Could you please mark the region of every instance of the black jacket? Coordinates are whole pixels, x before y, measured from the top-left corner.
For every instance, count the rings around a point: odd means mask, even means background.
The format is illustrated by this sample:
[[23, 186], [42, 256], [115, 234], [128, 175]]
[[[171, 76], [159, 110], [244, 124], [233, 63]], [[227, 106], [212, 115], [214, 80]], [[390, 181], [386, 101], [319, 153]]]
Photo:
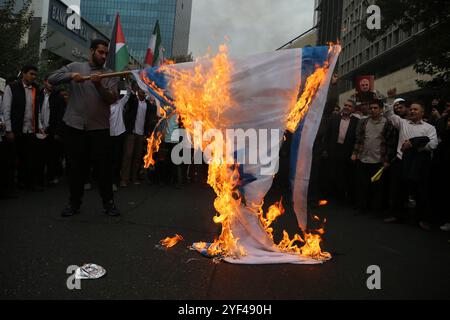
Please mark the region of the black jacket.
[[[50, 94], [49, 101], [49, 109], [50, 111], [48, 128], [46, 130], [46, 134], [53, 135], [57, 134], [61, 135], [63, 123], [63, 119], [66, 108], [66, 104], [63, 97], [60, 93], [60, 90], [55, 90]], [[39, 112], [41, 115], [45, 96], [44, 90], [40, 90], [38, 97]]]
[[[25, 111], [26, 101], [25, 90], [22, 81], [18, 80], [11, 83], [10, 86], [12, 94], [11, 111], [11, 127], [12, 131], [15, 135], [19, 135], [23, 133], [23, 127]], [[36, 91], [35, 101], [34, 106], [35, 106], [34, 113], [34, 122], [35, 132], [38, 132], [39, 126], [38, 128], [39, 111], [37, 99], [38, 94], [36, 86], [33, 86]]]
[[[338, 156], [338, 154], [337, 149], [338, 145], [337, 140], [338, 140], [341, 117], [340, 115], [333, 115], [329, 119], [324, 139], [325, 143], [325, 149], [331, 158]], [[339, 155], [340, 157], [344, 157], [340, 160], [350, 160], [355, 143], [356, 139], [356, 129], [359, 122], [359, 119], [351, 115], [349, 125], [346, 134], [342, 148], [343, 148], [343, 153]]]
[[[139, 100], [136, 95], [131, 95], [126, 107], [124, 111], [124, 121], [127, 133], [129, 134], [133, 133], [135, 125], [137, 114]], [[153, 130], [157, 122], [157, 105], [146, 100], [147, 107], [146, 111], [144, 129], [144, 135], [148, 136]]]

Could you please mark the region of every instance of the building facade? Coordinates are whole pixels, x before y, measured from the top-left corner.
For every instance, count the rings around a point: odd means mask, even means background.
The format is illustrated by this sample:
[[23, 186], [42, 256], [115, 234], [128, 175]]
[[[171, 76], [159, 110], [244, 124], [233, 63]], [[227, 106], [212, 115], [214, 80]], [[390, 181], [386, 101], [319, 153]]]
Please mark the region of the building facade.
[[342, 10], [343, 4], [343, 0], [315, 0], [314, 25], [317, 29], [317, 45], [326, 45], [331, 42], [336, 43], [339, 41], [341, 34]]
[[412, 96], [417, 97], [425, 93], [418, 87], [415, 80], [428, 80], [429, 77], [419, 75], [412, 69], [416, 58], [414, 54], [414, 42], [424, 35], [424, 28], [420, 25], [414, 25], [411, 30], [405, 32], [396, 27], [392, 27], [372, 41], [367, 40], [364, 35], [363, 28], [367, 28], [367, 20], [372, 13], [367, 13], [367, 6], [374, 4], [374, 0], [343, 0], [341, 39], [342, 51], [339, 60], [338, 72], [340, 77], [339, 86], [341, 105], [354, 91], [354, 81], [357, 76], [366, 75], [373, 75], [375, 79], [375, 89], [384, 94], [391, 88], [396, 87], [398, 93], [405, 97]]
[[159, 21], [162, 43], [165, 50], [165, 57], [169, 57], [187, 54], [192, 6], [192, 0], [129, 0], [125, 1], [121, 0], [81, 0], [81, 16], [106, 34], [110, 34], [114, 24], [115, 17], [117, 12], [120, 14], [121, 22], [129, 51], [138, 61], [143, 62], [151, 35], [157, 20]]
[[35, 15], [33, 24], [37, 26], [46, 26], [48, 35], [49, 35], [45, 43], [41, 44], [41, 52], [48, 55], [54, 55], [68, 61], [87, 61], [89, 56], [90, 42], [94, 39], [98, 39], [109, 40], [108, 36], [104, 34], [84, 19], [79, 19], [81, 28], [71, 27], [69, 19], [72, 15], [67, 12], [67, 5], [58, 0], [39, 0], [33, 2], [33, 8]]

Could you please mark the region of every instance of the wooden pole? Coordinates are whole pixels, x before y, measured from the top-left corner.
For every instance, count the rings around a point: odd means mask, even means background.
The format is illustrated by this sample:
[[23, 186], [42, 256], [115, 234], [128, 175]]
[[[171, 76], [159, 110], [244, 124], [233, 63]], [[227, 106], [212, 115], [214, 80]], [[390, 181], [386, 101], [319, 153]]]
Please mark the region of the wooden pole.
[[[132, 72], [130, 71], [123, 71], [121, 72], [116, 72], [100, 74], [100, 78], [101, 78], [120, 77], [125, 76], [132, 74]], [[83, 80], [90, 80], [91, 76], [85, 76], [84, 75]]]

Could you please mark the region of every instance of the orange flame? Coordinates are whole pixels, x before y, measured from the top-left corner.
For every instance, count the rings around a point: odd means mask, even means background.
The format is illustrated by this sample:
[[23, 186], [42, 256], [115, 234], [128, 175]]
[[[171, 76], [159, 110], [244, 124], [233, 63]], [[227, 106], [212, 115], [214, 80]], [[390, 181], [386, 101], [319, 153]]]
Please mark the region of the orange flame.
[[273, 230], [270, 226], [275, 220], [285, 212], [285, 210], [282, 205], [282, 199], [281, 197], [280, 201], [275, 203], [270, 206], [266, 215], [266, 218], [264, 218], [262, 212], [262, 208], [260, 211], [260, 219], [263, 224], [264, 228], [272, 240], [273, 238]]
[[[275, 247], [282, 251], [316, 259], [322, 261], [328, 260], [331, 258], [331, 254], [327, 252], [323, 252], [320, 246], [321, 240], [322, 242], [321, 235], [325, 234], [325, 229], [322, 227], [310, 233], [304, 232], [304, 240], [299, 234], [295, 234], [291, 240], [287, 231], [283, 230], [283, 238]], [[282, 199], [271, 206], [270, 206], [265, 218], [262, 217], [262, 209], [260, 209], [260, 219], [264, 228], [273, 241], [273, 228], [269, 226], [281, 215], [284, 213], [284, 209], [282, 205]], [[317, 221], [321, 219], [316, 215], [312, 218]], [[297, 245], [301, 243], [301, 246]]]
[[144, 157], [144, 167], [147, 168], [151, 165], [155, 165], [155, 161], [153, 158], [153, 154], [157, 152], [158, 152], [160, 145], [162, 141], [162, 133], [160, 132], [156, 132], [156, 139], [155, 136], [155, 132], [149, 137], [151, 138], [147, 138], [147, 146], [148, 150], [146, 155]]
[[180, 241], [184, 240], [182, 236], [177, 234], [173, 237], [166, 237], [165, 239], [161, 240], [160, 239], [160, 244], [165, 247], [168, 248], [170, 248], [174, 246]]
[[[211, 129], [224, 129], [226, 125], [221, 118], [221, 114], [232, 105], [229, 86], [231, 78], [232, 66], [228, 58], [226, 46], [220, 46], [218, 55], [210, 59], [211, 65], [207, 66], [199, 64], [191, 71], [176, 71], [170, 68], [163, 69], [174, 78], [170, 84], [177, 112], [180, 116], [185, 128], [191, 136], [195, 136], [194, 122], [201, 121], [205, 131]], [[227, 165], [222, 151], [217, 148], [211, 148], [212, 156], [208, 172], [208, 183], [214, 190], [217, 196], [214, 202], [214, 207], [218, 214], [213, 219], [214, 223], [222, 223], [222, 230], [220, 235], [207, 249], [207, 254], [239, 257], [246, 254], [244, 248], [238, 245], [238, 239], [233, 236], [231, 228], [231, 223], [241, 203], [240, 195], [235, 191], [239, 181], [238, 167], [234, 165]], [[215, 141], [202, 141], [201, 146], [193, 146], [199, 147], [203, 150], [208, 146], [212, 146]]]
[[305, 88], [301, 96], [298, 100], [288, 116], [287, 121], [287, 128], [290, 132], [294, 132], [300, 122], [303, 118], [307, 112], [311, 104], [312, 100], [320, 87], [326, 79], [326, 75], [328, 68], [328, 63], [326, 63], [325, 66], [321, 67], [316, 66], [316, 69], [313, 74], [308, 77], [306, 81]]
[[319, 206], [324, 206], [328, 204], [328, 201], [326, 200], [320, 200], [319, 202]]
[[[228, 126], [221, 118], [221, 114], [233, 105], [230, 93], [230, 81], [233, 68], [228, 58], [226, 45], [221, 45], [217, 55], [210, 59], [211, 65], [207, 66], [198, 63], [192, 71], [186, 70], [179, 71], [163, 66], [159, 69], [172, 75], [171, 88], [173, 95], [173, 101], [165, 97], [164, 91], [156, 87], [152, 81], [143, 76], [143, 81], [169, 101], [175, 104], [176, 111], [180, 116], [185, 128], [190, 134], [195, 136], [194, 122], [201, 121], [205, 131], [211, 129], [224, 129]], [[228, 165], [223, 152], [217, 148], [211, 148], [212, 158], [209, 164], [208, 177], [208, 183], [217, 194], [213, 204], [218, 214], [214, 216], [213, 221], [222, 225], [221, 235], [209, 246], [205, 243], [198, 244], [203, 249], [207, 248], [207, 254], [238, 258], [246, 254], [245, 249], [237, 243], [239, 239], [233, 236], [231, 226], [236, 213], [241, 205], [241, 197], [236, 188], [239, 182], [238, 165]], [[283, 230], [283, 238], [277, 246], [279, 250], [326, 261], [332, 257], [329, 253], [321, 251], [320, 245], [321, 239], [320, 234], [324, 233], [323, 227], [314, 233], [305, 233], [303, 238], [296, 233], [291, 241], [287, 232]], [[288, 130], [294, 131], [308, 110], [315, 95], [326, 78], [328, 63], [323, 66], [316, 68], [315, 72], [306, 80], [305, 88], [300, 98], [293, 106], [286, 120]], [[261, 222], [268, 235], [273, 239], [273, 230], [270, 226], [284, 211], [281, 200], [271, 206], [264, 218], [261, 204], [258, 214]], [[154, 163], [151, 153], [158, 149], [153, 146], [161, 141], [161, 135], [148, 140], [149, 145], [146, 163]], [[211, 141], [202, 141], [200, 148], [204, 150], [207, 145], [211, 146]], [[302, 247], [297, 247], [296, 242], [304, 243]]]

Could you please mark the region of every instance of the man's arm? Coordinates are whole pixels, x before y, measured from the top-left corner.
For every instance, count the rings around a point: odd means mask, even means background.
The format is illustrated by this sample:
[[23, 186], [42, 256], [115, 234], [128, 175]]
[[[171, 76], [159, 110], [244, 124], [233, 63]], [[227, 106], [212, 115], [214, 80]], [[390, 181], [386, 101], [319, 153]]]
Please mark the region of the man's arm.
[[52, 85], [58, 85], [64, 83], [68, 83], [72, 80], [74, 79], [72, 70], [70, 65], [66, 65], [55, 71], [51, 73], [48, 79], [48, 82]]
[[430, 140], [424, 149], [431, 152], [437, 148], [438, 142], [437, 133], [435, 127], [431, 126], [427, 135], [428, 136]]
[[116, 102], [118, 98], [117, 89], [117, 81], [113, 79], [113, 85], [109, 88], [105, 88], [101, 82], [100, 74], [99, 73], [91, 75], [91, 80], [103, 100], [109, 105], [110, 105]]
[[384, 115], [393, 125], [395, 127], [398, 129], [400, 129], [401, 123], [403, 119], [399, 116], [394, 113], [393, 106], [393, 100], [392, 100], [389, 98], [388, 98], [385, 104], [385, 108]]

